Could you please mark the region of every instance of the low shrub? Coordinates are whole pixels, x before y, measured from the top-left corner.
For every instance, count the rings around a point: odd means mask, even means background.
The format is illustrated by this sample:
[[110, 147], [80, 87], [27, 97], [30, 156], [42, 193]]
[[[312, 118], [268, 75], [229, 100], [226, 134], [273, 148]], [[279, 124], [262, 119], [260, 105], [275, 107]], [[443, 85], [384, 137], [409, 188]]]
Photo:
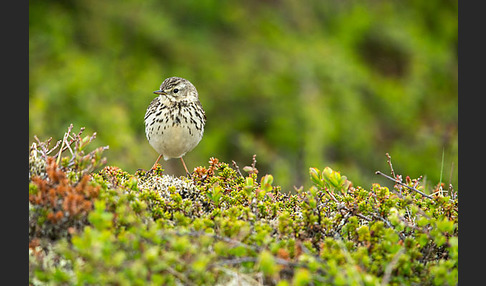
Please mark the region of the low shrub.
[[[163, 169], [143, 170], [130, 174], [114, 166], [95, 171], [102, 164], [101, 149], [96, 149], [87, 164], [66, 163], [82, 157], [73, 150], [70, 159], [39, 156], [31, 160], [29, 194], [29, 280], [32, 285], [44, 284], [189, 285], [358, 285], [457, 285], [458, 253], [458, 192], [439, 183], [430, 193], [420, 185], [420, 179], [402, 179], [392, 171], [393, 189], [374, 183], [369, 189], [354, 185], [346, 177], [328, 167], [322, 169], [310, 168], [309, 175], [313, 187], [286, 191], [275, 185], [273, 175], [259, 176], [255, 158], [252, 165], [240, 169], [234, 161], [230, 164], [211, 158], [208, 166], [197, 166], [190, 177], [174, 177], [163, 173]], [[31, 149], [31, 153], [41, 153], [38, 142]], [[71, 144], [81, 140], [78, 135]]]

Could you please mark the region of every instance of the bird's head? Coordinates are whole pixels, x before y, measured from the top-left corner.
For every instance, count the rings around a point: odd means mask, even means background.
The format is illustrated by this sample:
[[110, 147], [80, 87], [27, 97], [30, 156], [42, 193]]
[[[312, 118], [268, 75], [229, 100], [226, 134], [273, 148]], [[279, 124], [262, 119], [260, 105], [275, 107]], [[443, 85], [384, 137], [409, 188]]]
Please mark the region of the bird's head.
[[177, 101], [194, 99], [198, 99], [198, 94], [196, 89], [194, 85], [186, 79], [178, 77], [171, 77], [164, 80], [160, 87], [160, 89], [153, 92], [155, 94], [162, 95], [166, 97], [172, 101]]

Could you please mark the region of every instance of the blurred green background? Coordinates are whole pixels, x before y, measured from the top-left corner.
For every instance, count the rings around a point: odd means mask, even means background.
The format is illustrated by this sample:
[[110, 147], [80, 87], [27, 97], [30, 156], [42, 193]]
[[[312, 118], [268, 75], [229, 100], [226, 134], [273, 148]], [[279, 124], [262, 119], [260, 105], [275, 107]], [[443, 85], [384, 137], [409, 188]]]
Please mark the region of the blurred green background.
[[[105, 154], [109, 165], [116, 165], [130, 172], [151, 167], [158, 155], [146, 141], [143, 119], [146, 109], [163, 80], [171, 75], [189, 79], [197, 88], [208, 119], [203, 140], [184, 160], [190, 169], [202, 165], [207, 166], [210, 156], [229, 163], [234, 159], [240, 167], [251, 164], [252, 155], [256, 153], [260, 175], [271, 173], [283, 189], [309, 185], [308, 168], [329, 166], [348, 176], [355, 184], [366, 187], [373, 182], [384, 180], [373, 174], [377, 169], [389, 173], [385, 153], [390, 153], [396, 172], [413, 178], [424, 175], [429, 188], [440, 181], [457, 185], [458, 135], [457, 89], [458, 85], [458, 42], [457, 1], [319, 1], [276, 0], [222, 1], [209, 0], [149, 1], [78, 0], [74, 1], [29, 1], [29, 134], [32, 142], [34, 134], [43, 140], [49, 137], [61, 138], [71, 122], [75, 131], [86, 126], [85, 135], [98, 132], [92, 148], [108, 144], [110, 148]], [[168, 174], [184, 175], [180, 161], [173, 159], [162, 164]]]

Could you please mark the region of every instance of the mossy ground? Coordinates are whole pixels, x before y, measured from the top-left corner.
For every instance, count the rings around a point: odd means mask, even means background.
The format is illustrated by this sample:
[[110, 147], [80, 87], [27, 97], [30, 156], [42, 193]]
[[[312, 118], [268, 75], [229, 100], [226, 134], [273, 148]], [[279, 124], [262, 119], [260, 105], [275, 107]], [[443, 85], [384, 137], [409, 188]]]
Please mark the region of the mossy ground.
[[[458, 200], [456, 191], [439, 184], [432, 191], [423, 189], [419, 180], [407, 178], [392, 189], [374, 183], [369, 189], [354, 185], [346, 177], [328, 167], [322, 169], [310, 168], [309, 173], [313, 186], [308, 189], [284, 190], [274, 184], [272, 175], [260, 175], [255, 163], [240, 170], [236, 163], [230, 165], [215, 158], [209, 160], [208, 165], [195, 168], [191, 177], [174, 177], [164, 173], [161, 168], [149, 171], [139, 170], [132, 175], [113, 165], [95, 171], [103, 162], [101, 147], [85, 155], [84, 147], [93, 140], [68, 131], [60, 146], [49, 149], [49, 142], [38, 142], [32, 146], [30, 156], [29, 215], [29, 284], [105, 285], [389, 285], [456, 285], [458, 277]], [[69, 145], [70, 155], [61, 158], [63, 151], [52, 152], [55, 148]], [[427, 198], [411, 188], [428, 193]]]

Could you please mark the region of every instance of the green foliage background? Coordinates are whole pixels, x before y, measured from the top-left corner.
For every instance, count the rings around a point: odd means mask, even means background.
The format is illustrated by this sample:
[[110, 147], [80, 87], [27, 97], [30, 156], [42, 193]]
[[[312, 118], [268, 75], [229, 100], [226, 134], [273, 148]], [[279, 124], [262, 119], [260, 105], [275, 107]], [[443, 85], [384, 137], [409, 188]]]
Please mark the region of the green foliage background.
[[[384, 154], [389, 151], [399, 172], [415, 177], [422, 175], [433, 185], [439, 181], [457, 183], [457, 1], [254, 1], [187, 1], [103, 1], [29, 1], [29, 139], [36, 135], [42, 140], [48, 137], [61, 138], [68, 125], [73, 122], [76, 130], [85, 125], [87, 134], [97, 131], [97, 144], [111, 146], [105, 153], [109, 165], [116, 165], [131, 173], [140, 168], [150, 169], [157, 155], [145, 139], [143, 117], [156, 89], [169, 75], [188, 78], [197, 88], [208, 119], [204, 137], [199, 146], [185, 157], [189, 168], [207, 164], [208, 158], [213, 156], [228, 162], [234, 160], [241, 166], [249, 164], [256, 153], [261, 174], [271, 173], [282, 189], [308, 184], [308, 168], [328, 166], [343, 171], [359, 185], [371, 184], [375, 170], [387, 170]], [[183, 174], [179, 160], [170, 160], [163, 165], [168, 173]]]

